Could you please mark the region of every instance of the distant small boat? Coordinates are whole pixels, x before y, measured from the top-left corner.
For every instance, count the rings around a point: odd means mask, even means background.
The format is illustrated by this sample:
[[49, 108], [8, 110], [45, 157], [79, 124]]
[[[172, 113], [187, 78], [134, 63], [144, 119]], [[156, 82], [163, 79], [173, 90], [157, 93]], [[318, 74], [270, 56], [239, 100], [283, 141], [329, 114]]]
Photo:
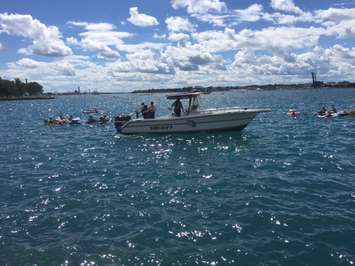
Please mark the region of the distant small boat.
[[74, 125], [81, 124], [81, 121], [79, 117], [76, 117], [72, 118], [70, 121], [69, 119], [69, 124]]
[[86, 109], [82, 110], [82, 113], [88, 114], [92, 113], [96, 113], [100, 112], [96, 109], [98, 108], [88, 108], [90, 109]]
[[323, 115], [321, 115], [317, 113], [316, 116], [319, 118], [333, 118], [341, 116], [355, 115], [355, 111], [349, 111], [351, 112], [343, 111], [340, 111], [336, 112], [328, 112]]
[[76, 125], [81, 124], [81, 122], [80, 117], [73, 117], [67, 118], [69, 117], [65, 117], [61, 118], [59, 117], [55, 119], [49, 118], [51, 119], [44, 120], [45, 124], [48, 125], [63, 125], [67, 124], [72, 125]]

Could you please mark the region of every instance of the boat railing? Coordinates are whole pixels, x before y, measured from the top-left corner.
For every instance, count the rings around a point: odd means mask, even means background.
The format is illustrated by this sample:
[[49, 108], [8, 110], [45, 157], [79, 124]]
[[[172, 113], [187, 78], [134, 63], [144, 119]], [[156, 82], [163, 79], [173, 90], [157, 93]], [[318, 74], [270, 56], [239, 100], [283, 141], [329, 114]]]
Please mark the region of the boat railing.
[[272, 110], [270, 108], [258, 107], [249, 108], [243, 107], [223, 107], [221, 108], [212, 108], [201, 110], [200, 113], [205, 113], [220, 112], [237, 111], [248, 111], [252, 110], [264, 112], [268, 112]]
[[202, 110], [200, 111], [204, 112], [208, 112], [223, 111], [239, 110], [248, 110], [248, 108], [238, 107], [223, 107], [221, 108], [210, 108]]

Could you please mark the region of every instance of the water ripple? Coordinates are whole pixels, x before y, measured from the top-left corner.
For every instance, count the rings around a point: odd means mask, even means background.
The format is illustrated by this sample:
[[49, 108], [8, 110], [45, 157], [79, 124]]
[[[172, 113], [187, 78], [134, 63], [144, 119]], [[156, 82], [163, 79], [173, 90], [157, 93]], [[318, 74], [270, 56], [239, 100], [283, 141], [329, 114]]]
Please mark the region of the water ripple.
[[[129, 136], [115, 135], [112, 126], [45, 127], [40, 121], [61, 112], [81, 115], [80, 110], [88, 106], [95, 106], [112, 114], [130, 111], [130, 104], [153, 97], [160, 111], [166, 107], [163, 95], [138, 95], [63, 97], [52, 101], [0, 103], [0, 112], [9, 114], [7, 118], [0, 120], [0, 162], [0, 265], [38, 265], [195, 265], [350, 265], [354, 263], [355, 194], [354, 119], [350, 117], [331, 119], [318, 119], [309, 114], [330, 98], [340, 108], [350, 108], [355, 99], [353, 90], [330, 90], [328, 91], [285, 91], [233, 93], [216, 93], [206, 96], [205, 103], [210, 107], [239, 105], [270, 106], [275, 110], [271, 113], [258, 116], [253, 123], [242, 132], [156, 136]], [[303, 115], [298, 119], [289, 119], [284, 113], [291, 105], [298, 106]]]

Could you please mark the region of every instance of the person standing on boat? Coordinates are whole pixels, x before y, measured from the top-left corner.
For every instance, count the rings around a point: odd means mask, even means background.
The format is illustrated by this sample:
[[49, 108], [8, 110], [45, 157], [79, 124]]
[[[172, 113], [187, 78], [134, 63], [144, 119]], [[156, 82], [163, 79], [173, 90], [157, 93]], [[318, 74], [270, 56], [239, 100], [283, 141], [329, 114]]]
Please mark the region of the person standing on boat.
[[155, 116], [156, 108], [153, 101], [150, 103], [150, 105], [147, 110], [147, 118], [153, 118], [154, 120]]
[[183, 106], [179, 98], [177, 99], [176, 99], [174, 103], [173, 102], [172, 107], [174, 111], [175, 116], [180, 117], [181, 115], [182, 110], [183, 112]]

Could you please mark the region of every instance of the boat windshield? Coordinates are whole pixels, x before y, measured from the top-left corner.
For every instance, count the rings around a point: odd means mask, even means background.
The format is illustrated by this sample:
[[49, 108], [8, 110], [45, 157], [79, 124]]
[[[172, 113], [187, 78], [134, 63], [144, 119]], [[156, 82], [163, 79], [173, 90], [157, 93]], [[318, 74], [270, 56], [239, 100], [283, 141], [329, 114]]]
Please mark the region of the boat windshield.
[[193, 96], [195, 97], [190, 97], [189, 100], [189, 105], [187, 111], [188, 114], [194, 112], [198, 112], [199, 110], [200, 104], [199, 97], [197, 96]]

